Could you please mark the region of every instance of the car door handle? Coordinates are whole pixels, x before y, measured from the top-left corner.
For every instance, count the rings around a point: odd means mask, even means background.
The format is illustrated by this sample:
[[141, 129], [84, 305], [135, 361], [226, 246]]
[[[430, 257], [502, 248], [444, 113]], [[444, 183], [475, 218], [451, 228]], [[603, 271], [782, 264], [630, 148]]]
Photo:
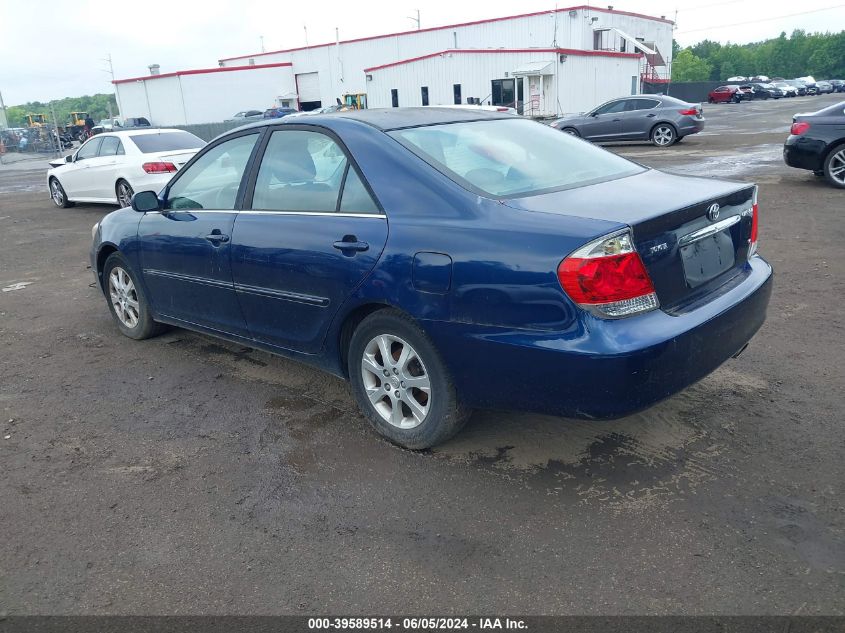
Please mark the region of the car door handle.
[[230, 238], [228, 235], [224, 235], [218, 230], [220, 229], [215, 229], [212, 233], [206, 236], [205, 235], [205, 239], [211, 242], [216, 245], [228, 242]]
[[615, 119], [613, 119], [612, 122], [618, 122], [622, 120], [623, 119], [617, 118]]
[[656, 114], [652, 113], [646, 115], [647, 118], [652, 118], [656, 116]]
[[343, 240], [333, 242], [333, 247], [339, 250], [344, 251], [363, 252], [369, 250], [369, 243], [358, 241], [355, 236], [344, 236]]

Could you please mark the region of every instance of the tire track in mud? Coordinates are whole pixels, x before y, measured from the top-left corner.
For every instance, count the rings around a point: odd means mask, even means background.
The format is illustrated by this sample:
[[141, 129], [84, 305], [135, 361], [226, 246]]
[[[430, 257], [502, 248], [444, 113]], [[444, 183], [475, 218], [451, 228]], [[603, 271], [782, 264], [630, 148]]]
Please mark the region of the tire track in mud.
[[[724, 366], [699, 383], [644, 412], [615, 421], [585, 421], [522, 413], [477, 411], [463, 431], [445, 444], [423, 452], [422, 457], [478, 470], [529, 489], [584, 504], [605, 504], [615, 511], [644, 511], [680, 500], [708, 483], [733, 476], [733, 461], [726, 458], [736, 425], [735, 411], [722, 400], [726, 394], [740, 395], [767, 391], [768, 383], [763, 379]], [[381, 444], [360, 416], [344, 382], [320, 371], [255, 350], [178, 330], [158, 340], [226, 369], [233, 377], [277, 386], [279, 394], [264, 405], [270, 421], [260, 435], [260, 449], [276, 452], [301, 475], [320, 471], [322, 461], [354, 444]], [[339, 434], [356, 436], [339, 440]]]

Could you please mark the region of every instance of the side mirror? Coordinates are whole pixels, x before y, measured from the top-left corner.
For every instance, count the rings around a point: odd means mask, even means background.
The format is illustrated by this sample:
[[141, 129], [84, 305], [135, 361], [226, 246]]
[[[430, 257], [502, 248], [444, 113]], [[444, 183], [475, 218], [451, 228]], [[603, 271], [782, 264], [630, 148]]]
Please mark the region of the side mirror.
[[74, 154], [70, 154], [65, 157], [65, 162], [68, 163], [72, 163], [74, 159]]
[[142, 212], [161, 211], [161, 204], [156, 193], [152, 191], [143, 191], [133, 194], [131, 201], [131, 206], [135, 211]]

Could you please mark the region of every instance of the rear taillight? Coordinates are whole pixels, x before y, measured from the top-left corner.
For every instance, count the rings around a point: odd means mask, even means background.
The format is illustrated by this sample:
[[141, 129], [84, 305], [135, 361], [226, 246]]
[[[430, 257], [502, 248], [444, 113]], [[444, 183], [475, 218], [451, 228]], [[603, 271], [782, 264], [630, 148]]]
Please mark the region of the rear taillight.
[[695, 108], [692, 108], [688, 109], [684, 109], [677, 111], [682, 115], [692, 116], [698, 114], [698, 110]]
[[810, 124], [802, 121], [793, 123], [790, 130], [790, 134], [795, 135], [802, 135], [810, 129]]
[[759, 215], [758, 206], [758, 187], [755, 185], [752, 200], [752, 220], [749, 244], [748, 256], [749, 258], [756, 254], [758, 243], [758, 219]]
[[143, 170], [148, 174], [157, 173], [171, 173], [177, 171], [177, 167], [171, 162], [147, 162], [142, 165]]
[[561, 261], [557, 272], [560, 283], [567, 295], [578, 305], [600, 316], [618, 318], [652, 310], [659, 306], [652, 282], [639, 255], [634, 248], [630, 230], [594, 240]]

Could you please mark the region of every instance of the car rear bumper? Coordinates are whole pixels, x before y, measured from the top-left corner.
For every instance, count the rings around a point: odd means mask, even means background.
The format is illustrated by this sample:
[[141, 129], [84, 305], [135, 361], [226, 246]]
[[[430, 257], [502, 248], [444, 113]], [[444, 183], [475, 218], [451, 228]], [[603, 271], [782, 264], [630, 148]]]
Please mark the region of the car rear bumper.
[[659, 310], [626, 319], [606, 320], [585, 316], [578, 326], [564, 332], [539, 332], [455, 323], [423, 322], [452, 372], [458, 391], [468, 406], [482, 408], [515, 409], [590, 419], [617, 418], [644, 409], [700, 380], [743, 349], [764, 322], [772, 287], [772, 269], [763, 258], [754, 256], [740, 275], [718, 296], [706, 304], [688, 313], [672, 316]]
[[791, 167], [808, 170], [817, 171], [823, 168], [822, 161], [827, 145], [824, 141], [803, 136], [790, 135], [786, 141], [783, 150], [783, 157], [786, 164]]
[[705, 126], [705, 119], [688, 118], [681, 121], [678, 126], [678, 131], [680, 136], [685, 136], [701, 132]]

